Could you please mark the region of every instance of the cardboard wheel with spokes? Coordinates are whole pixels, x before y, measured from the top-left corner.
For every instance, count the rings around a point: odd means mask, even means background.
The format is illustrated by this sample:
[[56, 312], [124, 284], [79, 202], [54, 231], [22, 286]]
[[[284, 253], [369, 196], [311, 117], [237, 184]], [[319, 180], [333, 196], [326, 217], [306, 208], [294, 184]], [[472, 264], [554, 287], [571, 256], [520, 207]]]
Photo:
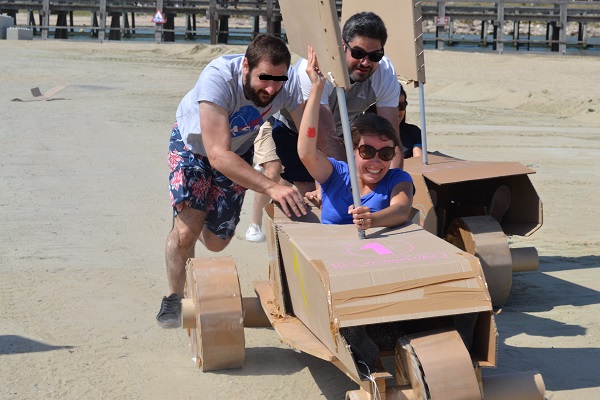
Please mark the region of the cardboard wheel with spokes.
[[190, 338], [190, 346], [196, 362], [202, 371], [208, 371], [229, 368], [238, 368], [243, 365], [245, 354], [245, 345], [242, 300], [238, 276], [234, 262], [229, 256], [209, 259], [190, 259], [186, 267], [186, 278], [185, 297], [182, 301], [182, 312], [183, 328], [188, 330], [188, 334]]
[[446, 240], [455, 246], [479, 258], [489, 290], [493, 306], [501, 306], [505, 304], [510, 294], [512, 283], [513, 262], [507, 238], [497, 220], [490, 216], [474, 216], [454, 219], [447, 232]]

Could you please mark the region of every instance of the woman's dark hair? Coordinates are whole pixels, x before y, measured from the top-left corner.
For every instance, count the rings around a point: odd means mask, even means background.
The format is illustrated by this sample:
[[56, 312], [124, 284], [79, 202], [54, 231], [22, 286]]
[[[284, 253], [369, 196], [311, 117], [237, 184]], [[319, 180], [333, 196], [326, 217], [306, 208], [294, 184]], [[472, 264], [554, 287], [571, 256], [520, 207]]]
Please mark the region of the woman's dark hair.
[[248, 45], [245, 56], [247, 60], [250, 71], [252, 71], [261, 61], [267, 61], [273, 65], [279, 65], [284, 64], [289, 68], [291, 61], [291, 55], [287, 46], [284, 41], [270, 34], [260, 34]]
[[353, 147], [355, 150], [358, 146], [362, 136], [378, 136], [392, 141], [394, 145], [400, 147], [400, 143], [395, 130], [391, 124], [386, 118], [370, 113], [364, 113], [359, 116], [351, 126], [351, 132]]
[[404, 96], [405, 100], [407, 100], [407, 95], [402, 85], [401, 86], [401, 91], [399, 97], [402, 96]]

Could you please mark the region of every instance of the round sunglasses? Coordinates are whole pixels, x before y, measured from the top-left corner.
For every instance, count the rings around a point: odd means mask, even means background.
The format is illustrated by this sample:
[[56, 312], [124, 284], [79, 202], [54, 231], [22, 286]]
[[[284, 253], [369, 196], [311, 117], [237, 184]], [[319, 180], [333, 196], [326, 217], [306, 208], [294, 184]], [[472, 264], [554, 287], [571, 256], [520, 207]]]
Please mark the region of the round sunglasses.
[[385, 147], [378, 149], [373, 148], [375, 147], [368, 145], [364, 144], [358, 147], [358, 151], [361, 158], [368, 160], [374, 158], [377, 153], [379, 158], [384, 161], [388, 161], [392, 160], [395, 155], [394, 147]]
[[352, 57], [357, 60], [361, 60], [367, 57], [372, 62], [380, 62], [383, 57], [385, 55], [383, 46], [380, 50], [378, 50], [371, 52], [367, 52], [361, 48], [354, 48], [350, 46], [348, 42], [344, 39], [344, 43], [349, 50]]

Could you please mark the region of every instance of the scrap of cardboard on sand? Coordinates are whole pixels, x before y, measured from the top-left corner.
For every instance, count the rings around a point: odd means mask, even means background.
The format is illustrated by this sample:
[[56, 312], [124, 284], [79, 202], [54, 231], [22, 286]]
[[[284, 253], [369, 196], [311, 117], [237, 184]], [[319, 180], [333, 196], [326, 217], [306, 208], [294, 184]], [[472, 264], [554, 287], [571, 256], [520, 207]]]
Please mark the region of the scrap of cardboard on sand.
[[39, 87], [32, 88], [31, 91], [33, 98], [27, 99], [16, 98], [11, 101], [30, 102], [35, 101], [58, 100], [56, 99], [52, 99], [53, 96], [64, 89], [65, 89], [65, 86], [59, 85], [52, 88], [43, 94], [40, 91]]

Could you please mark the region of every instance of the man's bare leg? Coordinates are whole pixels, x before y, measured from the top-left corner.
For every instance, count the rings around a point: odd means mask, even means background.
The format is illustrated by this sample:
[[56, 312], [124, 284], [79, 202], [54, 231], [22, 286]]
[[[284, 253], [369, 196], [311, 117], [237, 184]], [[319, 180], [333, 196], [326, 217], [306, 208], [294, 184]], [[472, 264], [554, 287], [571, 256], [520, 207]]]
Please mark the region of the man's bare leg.
[[174, 219], [173, 227], [168, 237], [166, 247], [166, 258], [167, 274], [169, 289], [168, 295], [174, 293], [182, 298], [185, 281], [185, 267], [188, 259], [193, 258], [195, 253], [195, 246], [204, 225], [205, 213], [185, 206]]
[[167, 295], [163, 297], [160, 310], [156, 317], [159, 326], [166, 328], [177, 328], [181, 327], [181, 303], [180, 301], [183, 296], [186, 274], [185, 268], [188, 259], [194, 257], [195, 244], [203, 228], [205, 217], [205, 213], [185, 206], [173, 220], [173, 227], [167, 239], [166, 249], [165, 253], [167, 272], [168, 285], [169, 287]]

